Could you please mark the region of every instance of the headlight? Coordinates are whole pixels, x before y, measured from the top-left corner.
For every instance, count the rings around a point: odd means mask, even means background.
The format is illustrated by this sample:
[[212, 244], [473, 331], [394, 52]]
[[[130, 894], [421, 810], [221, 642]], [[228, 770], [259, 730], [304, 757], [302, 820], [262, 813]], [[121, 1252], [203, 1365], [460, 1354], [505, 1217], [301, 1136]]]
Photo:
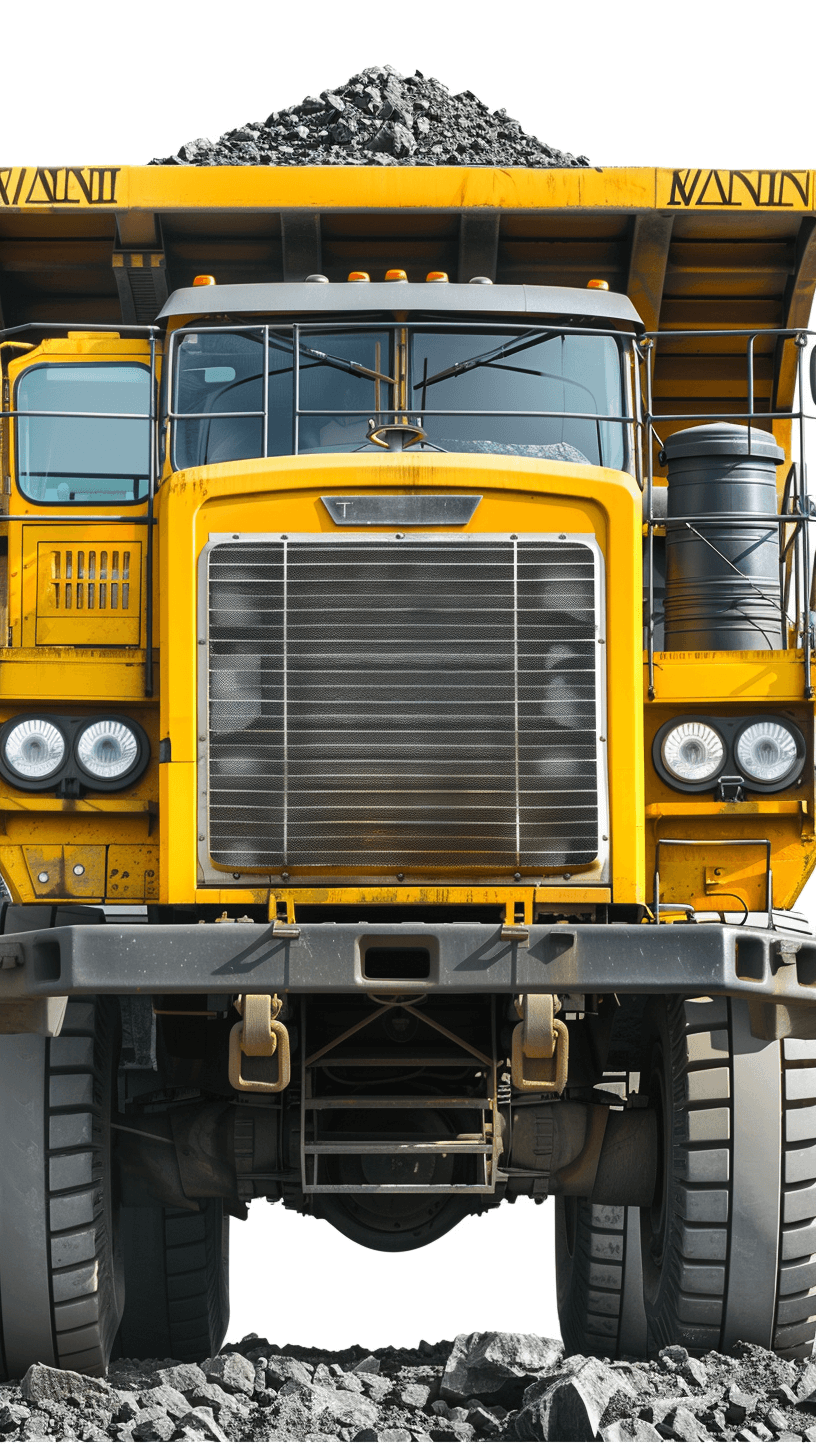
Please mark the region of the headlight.
[[741, 732], [736, 740], [735, 755], [739, 768], [748, 776], [762, 783], [774, 783], [786, 777], [794, 767], [799, 751], [797, 743], [792, 733], [782, 723], [771, 721], [753, 722]]
[[58, 772], [66, 756], [66, 740], [56, 724], [44, 719], [28, 719], [17, 723], [8, 734], [2, 752], [3, 760], [12, 771], [23, 778], [38, 780]]
[[693, 783], [710, 779], [718, 773], [725, 761], [726, 753], [723, 738], [708, 724], [690, 721], [677, 725], [669, 731], [662, 743], [661, 755], [664, 766], [673, 775], [684, 782]]
[[122, 777], [133, 767], [139, 753], [139, 745], [132, 729], [126, 724], [118, 720], [97, 720], [82, 732], [76, 744], [76, 756], [85, 771], [97, 778], [110, 780]]

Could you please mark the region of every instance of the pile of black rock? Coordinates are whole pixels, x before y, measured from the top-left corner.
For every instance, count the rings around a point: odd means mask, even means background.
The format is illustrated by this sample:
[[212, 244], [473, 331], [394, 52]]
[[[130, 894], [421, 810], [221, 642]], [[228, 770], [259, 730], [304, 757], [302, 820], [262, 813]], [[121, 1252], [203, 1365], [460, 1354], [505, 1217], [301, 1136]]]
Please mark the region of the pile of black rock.
[[374, 66], [350, 78], [349, 82], [271, 114], [264, 122], [249, 122], [213, 141], [202, 137], [182, 145], [175, 155], [154, 159], [151, 165], [275, 165], [356, 165], [467, 166], [563, 168], [588, 166], [588, 159], [552, 148], [524, 132], [519, 122], [501, 110], [493, 112], [469, 90], [453, 96], [436, 78], [427, 78], [419, 71], [406, 78], [390, 66]]
[[369, 1354], [358, 1346], [338, 1352], [275, 1346], [253, 1334], [201, 1364], [167, 1361], [119, 1361], [104, 1380], [33, 1365], [19, 1385], [0, 1385], [0, 1441], [421, 1441], [816, 1441], [816, 1363], [793, 1364], [757, 1347], [741, 1345], [730, 1358], [713, 1352], [696, 1358], [680, 1346], [668, 1346], [650, 1363], [565, 1355], [558, 1340], [501, 1333], [478, 1333], [412, 1350], [385, 1348]]

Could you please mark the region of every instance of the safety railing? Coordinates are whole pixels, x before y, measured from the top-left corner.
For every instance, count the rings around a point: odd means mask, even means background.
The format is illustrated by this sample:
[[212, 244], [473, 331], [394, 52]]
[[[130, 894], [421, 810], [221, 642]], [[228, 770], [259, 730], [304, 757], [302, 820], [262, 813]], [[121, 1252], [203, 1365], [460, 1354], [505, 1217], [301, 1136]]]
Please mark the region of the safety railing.
[[[161, 331], [155, 327], [89, 323], [89, 331], [147, 340], [151, 403], [147, 413], [25, 410], [7, 406], [0, 411], [0, 421], [31, 417], [145, 420], [150, 434], [147, 492], [143, 514], [92, 513], [82, 505], [63, 512], [47, 506], [48, 523], [65, 524], [81, 520], [138, 522], [147, 528], [145, 694], [153, 695], [153, 601], [155, 498], [159, 478], [160, 442], [169, 423], [172, 437], [183, 421], [260, 420], [260, 455], [303, 453], [303, 423], [331, 416], [367, 423], [368, 429], [352, 450], [407, 449], [445, 453], [447, 448], [431, 437], [433, 420], [563, 421], [565, 428], [592, 424], [600, 466], [614, 464], [636, 476], [643, 491], [646, 534], [645, 591], [645, 640], [650, 698], [655, 692], [655, 534], [665, 526], [682, 525], [704, 536], [706, 525], [728, 521], [722, 513], [670, 519], [655, 512], [654, 453], [664, 445], [665, 426], [723, 420], [745, 423], [750, 431], [790, 419], [796, 445], [778, 514], [751, 517], [752, 524], [769, 524], [779, 532], [780, 610], [783, 644], [791, 642], [804, 653], [804, 696], [812, 698], [813, 611], [816, 607], [806, 460], [806, 420], [816, 418], [806, 407], [807, 391], [805, 356], [813, 332], [798, 329], [671, 330], [637, 337], [631, 331], [553, 323], [520, 324], [514, 320], [447, 321], [436, 317], [404, 324], [358, 319], [282, 324], [276, 322], [193, 325], [172, 334], [163, 369], [163, 390], [170, 407], [160, 414], [158, 398], [158, 365]], [[717, 412], [655, 411], [654, 368], [665, 345], [703, 341], [741, 340], [745, 359], [745, 408]], [[178, 410], [179, 348], [195, 335], [230, 335], [255, 340], [260, 346], [260, 407], [247, 410]], [[537, 375], [549, 389], [581, 390], [592, 396], [593, 409], [521, 409], [427, 405], [428, 391], [442, 381], [478, 371], [504, 369], [519, 375]], [[528, 367], [518, 357], [540, 342], [595, 339], [615, 342], [619, 374], [600, 402], [584, 379]], [[797, 400], [791, 408], [756, 408], [756, 341], [774, 339], [776, 350], [794, 349]], [[304, 405], [304, 370], [318, 367], [372, 382], [373, 404], [349, 405], [339, 400]], [[496, 345], [459, 359], [435, 374], [419, 372], [411, 352], [416, 338], [433, 335], [496, 338]], [[289, 361], [281, 372], [292, 374], [286, 451], [273, 450], [270, 393], [270, 356], [282, 348]], [[342, 335], [378, 335], [388, 343], [388, 364], [375, 357], [372, 366], [313, 347], [316, 339]], [[553, 444], [476, 441], [463, 430], [457, 449], [475, 445], [544, 459], [565, 458]], [[0, 349], [18, 340], [60, 337], [81, 324], [30, 323], [0, 332]], [[610, 460], [609, 442], [614, 440], [616, 460]], [[30, 521], [31, 513], [4, 519]]]
[[[172, 425], [174, 468], [184, 468], [176, 445], [179, 425], [196, 421], [259, 420], [261, 456], [304, 453], [304, 423], [329, 416], [368, 423], [369, 429], [351, 450], [410, 449], [447, 453], [446, 447], [433, 438], [433, 420], [491, 421], [557, 420], [572, 426], [582, 422], [593, 425], [598, 457], [593, 463], [635, 471], [633, 432], [642, 427], [627, 364], [634, 338], [632, 331], [572, 326], [557, 322], [522, 326], [515, 321], [441, 322], [438, 318], [401, 325], [376, 320], [191, 326], [175, 331], [169, 343], [166, 370], [168, 417]], [[257, 407], [246, 409], [180, 409], [178, 396], [185, 367], [179, 356], [186, 340], [222, 335], [256, 340], [261, 346], [258, 375], [225, 382], [227, 389], [252, 382], [260, 385]], [[519, 409], [428, 405], [428, 391], [445, 379], [470, 375], [480, 368], [540, 376], [555, 390], [582, 392], [590, 396], [593, 407], [578, 411], [564, 407]], [[502, 364], [536, 345], [557, 339], [614, 341], [618, 359], [613, 401], [598, 400], [585, 379], [539, 370], [519, 360], [516, 364]], [[413, 343], [421, 335], [497, 337], [497, 345], [465, 358], [430, 376], [420, 363], [412, 356]], [[317, 407], [304, 403], [304, 374], [318, 366], [371, 381], [374, 398], [364, 405], [348, 405], [329, 396]], [[378, 335], [389, 342], [387, 365], [374, 357], [368, 364], [315, 347], [315, 340], [340, 335]], [[285, 435], [287, 450], [273, 448], [269, 382], [291, 372], [289, 399], [290, 430]], [[548, 443], [518, 446], [514, 452], [547, 458]], [[285, 368], [270, 368], [271, 355], [283, 351], [292, 362]], [[613, 463], [604, 435], [616, 426], [618, 435]], [[479, 442], [497, 445], [501, 453], [514, 454], [510, 444], [503, 451], [498, 441]], [[467, 451], [468, 438], [465, 433], [456, 444]], [[490, 385], [498, 383], [495, 371]]]
[[[719, 330], [668, 330], [644, 335], [635, 346], [641, 361], [642, 424], [639, 478], [644, 494], [644, 518], [647, 535], [645, 570], [645, 634], [649, 699], [655, 697], [655, 534], [659, 529], [682, 525], [701, 537], [734, 573], [744, 579], [746, 589], [763, 597], [763, 591], [705, 537], [705, 527], [721, 526], [744, 519], [740, 514], [723, 512], [673, 517], [655, 512], [654, 450], [664, 448], [665, 425], [692, 425], [723, 420], [747, 426], [747, 453], [751, 450], [752, 428], [770, 428], [776, 420], [791, 421], [793, 460], [789, 468], [779, 511], [772, 515], [750, 514], [750, 524], [778, 530], [781, 633], [783, 647], [792, 644], [803, 651], [805, 699], [814, 698], [811, 655], [815, 644], [812, 615], [816, 606], [813, 555], [810, 542], [811, 507], [807, 488], [806, 421], [816, 418], [805, 402], [816, 398], [816, 372], [811, 364], [811, 380], [806, 377], [805, 356], [810, 341], [816, 338], [816, 333], [803, 329], [727, 329]], [[659, 348], [683, 341], [715, 341], [742, 340], [745, 362], [745, 406], [718, 412], [656, 411], [654, 407], [654, 381]], [[756, 409], [756, 346], [758, 340], [774, 340], [777, 361], [786, 347], [795, 349], [795, 399], [790, 408]], [[698, 357], [702, 375], [706, 360], [733, 356], [707, 353]]]

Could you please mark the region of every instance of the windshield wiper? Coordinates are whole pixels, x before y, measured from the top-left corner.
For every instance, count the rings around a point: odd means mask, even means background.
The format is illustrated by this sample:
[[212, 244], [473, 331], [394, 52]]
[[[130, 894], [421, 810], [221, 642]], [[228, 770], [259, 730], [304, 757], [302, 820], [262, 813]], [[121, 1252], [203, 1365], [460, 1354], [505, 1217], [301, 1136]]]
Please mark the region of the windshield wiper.
[[328, 365], [358, 376], [394, 384], [396, 382], [394, 378], [378, 371], [370, 369], [352, 360], [345, 360], [308, 347], [301, 340], [300, 347], [300, 352], [307, 355], [321, 365]]
[[505, 343], [494, 349], [455, 364], [433, 376], [421, 379], [413, 384], [414, 389], [423, 388], [469, 371], [493, 360], [510, 356], [540, 343], [562, 336], [556, 331], [549, 331], [523, 339], [512, 347]]

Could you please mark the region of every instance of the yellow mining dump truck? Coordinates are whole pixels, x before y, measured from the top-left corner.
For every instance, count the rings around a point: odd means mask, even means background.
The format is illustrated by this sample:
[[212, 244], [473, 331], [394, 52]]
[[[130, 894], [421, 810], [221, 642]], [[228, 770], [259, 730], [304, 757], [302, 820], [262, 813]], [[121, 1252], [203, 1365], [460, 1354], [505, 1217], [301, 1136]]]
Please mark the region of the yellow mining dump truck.
[[698, 1352], [746, 1339], [798, 1358], [811, 1351], [816, 1302], [816, 941], [792, 909], [815, 863], [811, 524], [803, 455], [804, 416], [813, 408], [807, 325], [816, 272], [814, 173], [714, 170], [0, 168], [3, 621], [0, 654], [0, 869], [10, 892], [0, 936], [0, 1352], [8, 1378], [37, 1361], [97, 1372], [117, 1352], [199, 1358], [218, 1347], [227, 1322], [226, 1224], [258, 1196], [323, 1219], [374, 1250], [410, 1251], [506, 1199], [556, 1197], [558, 1310], [569, 1350], [643, 1355], [673, 1341]]

